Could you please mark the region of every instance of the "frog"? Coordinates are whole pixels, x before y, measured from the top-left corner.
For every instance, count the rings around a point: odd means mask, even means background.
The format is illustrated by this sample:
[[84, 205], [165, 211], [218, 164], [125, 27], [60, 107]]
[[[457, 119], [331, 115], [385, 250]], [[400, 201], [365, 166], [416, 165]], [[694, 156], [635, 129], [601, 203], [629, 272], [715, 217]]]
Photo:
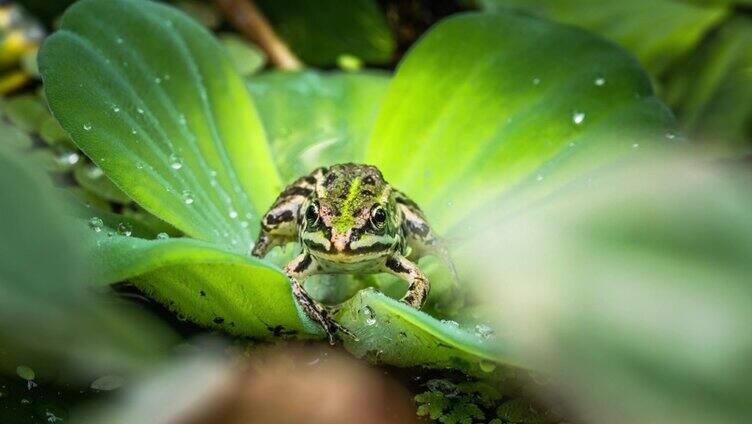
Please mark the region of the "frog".
[[339, 332], [357, 340], [355, 334], [332, 318], [334, 310], [314, 300], [305, 290], [303, 284], [306, 278], [318, 274], [366, 274], [389, 273], [407, 282], [407, 291], [400, 301], [418, 310], [424, 305], [430, 290], [429, 280], [418, 266], [418, 259], [432, 254], [447, 265], [456, 283], [457, 274], [446, 244], [430, 226], [424, 213], [414, 201], [386, 181], [382, 173], [375, 165], [343, 163], [324, 167], [320, 167], [294, 181], [282, 191], [261, 219], [261, 230], [251, 250], [253, 256], [263, 258], [272, 248], [298, 242], [301, 250], [282, 270], [290, 282], [293, 297], [303, 312], [323, 329], [332, 345], [336, 344], [335, 334]]

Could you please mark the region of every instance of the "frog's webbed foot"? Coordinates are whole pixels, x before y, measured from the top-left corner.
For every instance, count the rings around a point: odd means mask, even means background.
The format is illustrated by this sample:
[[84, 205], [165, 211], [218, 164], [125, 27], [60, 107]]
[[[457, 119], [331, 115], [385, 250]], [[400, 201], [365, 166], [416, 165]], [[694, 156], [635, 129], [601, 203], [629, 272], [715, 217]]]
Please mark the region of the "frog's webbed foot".
[[303, 279], [318, 272], [318, 265], [312, 257], [307, 253], [302, 253], [288, 264], [284, 270], [290, 281], [293, 295], [296, 301], [307, 315], [310, 318], [323, 328], [327, 335], [330, 345], [336, 345], [335, 333], [340, 332], [351, 337], [356, 341], [358, 340], [354, 333], [334, 320], [331, 316], [330, 312], [322, 305], [311, 298], [302, 286]]

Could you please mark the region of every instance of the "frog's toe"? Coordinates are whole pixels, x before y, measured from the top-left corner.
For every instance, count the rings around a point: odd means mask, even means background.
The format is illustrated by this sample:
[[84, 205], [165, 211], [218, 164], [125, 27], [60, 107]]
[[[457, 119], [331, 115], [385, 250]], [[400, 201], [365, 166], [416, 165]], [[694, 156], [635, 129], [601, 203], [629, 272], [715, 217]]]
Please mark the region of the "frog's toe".
[[344, 326], [338, 323], [332, 319], [328, 319], [326, 327], [326, 331], [329, 338], [330, 344], [335, 344], [333, 335], [337, 332], [339, 332], [348, 336], [355, 341], [359, 341], [357, 337], [354, 333]]

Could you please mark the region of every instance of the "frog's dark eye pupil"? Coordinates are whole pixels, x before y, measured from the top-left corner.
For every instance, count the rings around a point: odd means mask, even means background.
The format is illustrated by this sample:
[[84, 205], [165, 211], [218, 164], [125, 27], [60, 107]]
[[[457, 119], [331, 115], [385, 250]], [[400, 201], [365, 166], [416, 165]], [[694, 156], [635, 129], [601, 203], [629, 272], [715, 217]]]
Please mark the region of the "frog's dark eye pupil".
[[305, 213], [306, 219], [310, 222], [315, 222], [318, 218], [318, 209], [316, 205], [314, 204], [310, 204], [306, 210], [306, 215]]
[[372, 216], [372, 220], [375, 225], [380, 227], [381, 226], [386, 222], [386, 217], [387, 219], [386, 213], [380, 206], [373, 211]]

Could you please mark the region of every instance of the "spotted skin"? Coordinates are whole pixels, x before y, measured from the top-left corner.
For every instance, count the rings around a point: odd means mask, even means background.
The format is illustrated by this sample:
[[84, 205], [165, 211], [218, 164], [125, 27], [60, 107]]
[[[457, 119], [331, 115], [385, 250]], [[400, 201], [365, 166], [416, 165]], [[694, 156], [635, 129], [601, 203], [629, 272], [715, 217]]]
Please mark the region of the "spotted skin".
[[456, 278], [456, 274], [445, 245], [433, 231], [419, 207], [404, 194], [390, 186], [375, 166], [347, 163], [316, 169], [309, 175], [299, 178], [283, 191], [262, 219], [259, 237], [251, 252], [254, 256], [263, 257], [274, 247], [297, 241], [301, 243], [302, 252], [286, 266], [284, 271], [290, 280], [294, 297], [305, 313], [325, 330], [331, 344], [335, 343], [334, 333], [339, 332], [355, 337], [351, 332], [333, 320], [327, 308], [312, 299], [303, 288], [303, 281], [311, 275], [347, 273], [352, 274], [389, 273], [408, 282], [408, 289], [401, 301], [417, 309], [422, 307], [430, 290], [430, 283], [415, 262], [425, 255], [436, 255], [445, 262]]

